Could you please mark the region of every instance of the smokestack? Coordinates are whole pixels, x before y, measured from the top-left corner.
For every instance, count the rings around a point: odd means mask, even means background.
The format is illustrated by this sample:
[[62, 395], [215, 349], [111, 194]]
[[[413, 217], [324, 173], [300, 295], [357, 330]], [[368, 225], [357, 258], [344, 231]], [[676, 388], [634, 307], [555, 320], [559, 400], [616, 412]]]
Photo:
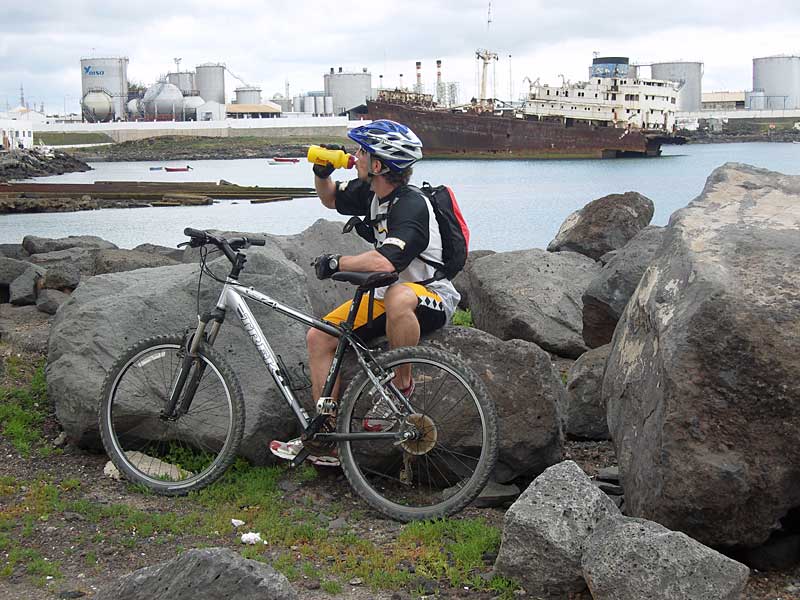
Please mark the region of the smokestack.
[[334, 74], [335, 71], [333, 67], [331, 67], [330, 70], [330, 74]]
[[402, 72], [399, 76], [399, 87], [401, 91], [403, 88], [403, 75]]
[[379, 89], [383, 89], [383, 76], [381, 73], [379, 76]]
[[341, 66], [338, 68], [338, 72], [341, 73], [342, 73], [343, 68]]
[[444, 94], [442, 80], [441, 68], [442, 60], [436, 60], [436, 66], [437, 70], [436, 79], [436, 94], [438, 103], [442, 103]]
[[421, 65], [421, 61], [416, 61], [416, 78], [415, 93], [422, 93], [422, 80]]

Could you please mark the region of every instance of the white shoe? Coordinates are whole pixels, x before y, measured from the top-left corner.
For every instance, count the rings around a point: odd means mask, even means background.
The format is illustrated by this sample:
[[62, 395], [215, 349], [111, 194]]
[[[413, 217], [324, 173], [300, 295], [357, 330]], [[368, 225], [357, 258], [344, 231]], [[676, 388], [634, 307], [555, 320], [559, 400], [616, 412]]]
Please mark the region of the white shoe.
[[[282, 459], [291, 461], [300, 453], [304, 446], [301, 438], [296, 438], [286, 442], [278, 440], [270, 441], [269, 448], [272, 453]], [[336, 467], [340, 466], [340, 462], [337, 456], [337, 449], [334, 445], [328, 455], [309, 455], [306, 460], [317, 466], [327, 466]]]
[[[393, 411], [383, 397], [379, 397], [370, 410], [365, 414], [362, 425], [364, 430], [370, 432], [375, 432], [388, 431], [397, 423], [397, 419], [392, 419]], [[399, 390], [407, 399], [411, 397], [415, 389], [415, 384], [413, 378], [408, 387]]]

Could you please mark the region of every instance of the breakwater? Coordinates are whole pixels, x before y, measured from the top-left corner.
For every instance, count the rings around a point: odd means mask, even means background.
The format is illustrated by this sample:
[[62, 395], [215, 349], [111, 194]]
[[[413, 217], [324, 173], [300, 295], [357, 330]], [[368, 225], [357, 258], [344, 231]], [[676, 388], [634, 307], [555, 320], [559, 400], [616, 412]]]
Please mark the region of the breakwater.
[[315, 193], [312, 188], [296, 187], [277, 187], [239, 186], [222, 180], [218, 182], [174, 182], [100, 181], [90, 184], [64, 184], [18, 183], [0, 185], [0, 214], [80, 211], [104, 208], [130, 208], [150, 206], [195, 206], [212, 204], [214, 200], [249, 200], [253, 203], [271, 202], [311, 196]]
[[91, 167], [85, 162], [62, 151], [14, 150], [9, 152], [0, 152], [0, 183], [15, 179], [25, 179], [33, 177], [52, 175], [60, 175], [66, 173], [90, 171]]

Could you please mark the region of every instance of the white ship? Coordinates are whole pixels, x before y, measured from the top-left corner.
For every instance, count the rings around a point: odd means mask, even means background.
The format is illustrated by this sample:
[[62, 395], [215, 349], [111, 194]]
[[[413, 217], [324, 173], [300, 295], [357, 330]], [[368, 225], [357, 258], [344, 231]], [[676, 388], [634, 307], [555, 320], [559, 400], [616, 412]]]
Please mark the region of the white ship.
[[629, 64], [629, 59], [622, 57], [603, 57], [593, 59], [589, 81], [572, 83], [562, 78], [561, 86], [552, 86], [527, 79], [531, 88], [521, 110], [525, 118], [547, 121], [560, 121], [567, 126], [578, 124], [635, 129], [651, 132], [673, 133], [675, 129], [677, 102], [681, 84], [670, 81], [638, 78], [637, 66]]

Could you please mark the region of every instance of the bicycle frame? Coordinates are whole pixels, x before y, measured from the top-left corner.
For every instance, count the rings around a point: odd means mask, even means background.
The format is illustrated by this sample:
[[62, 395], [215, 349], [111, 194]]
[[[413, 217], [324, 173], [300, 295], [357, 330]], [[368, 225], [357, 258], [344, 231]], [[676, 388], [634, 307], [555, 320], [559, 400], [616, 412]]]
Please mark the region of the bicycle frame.
[[[318, 432], [321, 424], [327, 419], [327, 415], [317, 415], [312, 419], [298, 401], [289, 385], [273, 350], [244, 298], [250, 299], [304, 324], [338, 338], [337, 348], [322, 391], [322, 397], [330, 397], [341, 367], [346, 348], [350, 347], [354, 350], [357, 360], [378, 391], [396, 412], [398, 400], [409, 407], [406, 399], [390, 381], [394, 374], [385, 372], [375, 360], [370, 351], [351, 329], [360, 304], [366, 291], [358, 287], [347, 320], [341, 327], [311, 316], [250, 287], [244, 286], [235, 278], [228, 276], [216, 304], [215, 310], [199, 318], [199, 324], [188, 350], [181, 373], [173, 386], [167, 411], [170, 415], [169, 408], [189, 406], [203, 372], [198, 366], [187, 390], [184, 390], [192, 362], [202, 342], [213, 345], [228, 311], [232, 309], [261, 357], [282, 396], [294, 413], [308, 438], [327, 441], [390, 439], [402, 441], [413, 439], [416, 434], [412, 429], [389, 432], [327, 433]], [[387, 395], [383, 386], [388, 383], [395, 399]], [[372, 368], [377, 366], [378, 374]]]

